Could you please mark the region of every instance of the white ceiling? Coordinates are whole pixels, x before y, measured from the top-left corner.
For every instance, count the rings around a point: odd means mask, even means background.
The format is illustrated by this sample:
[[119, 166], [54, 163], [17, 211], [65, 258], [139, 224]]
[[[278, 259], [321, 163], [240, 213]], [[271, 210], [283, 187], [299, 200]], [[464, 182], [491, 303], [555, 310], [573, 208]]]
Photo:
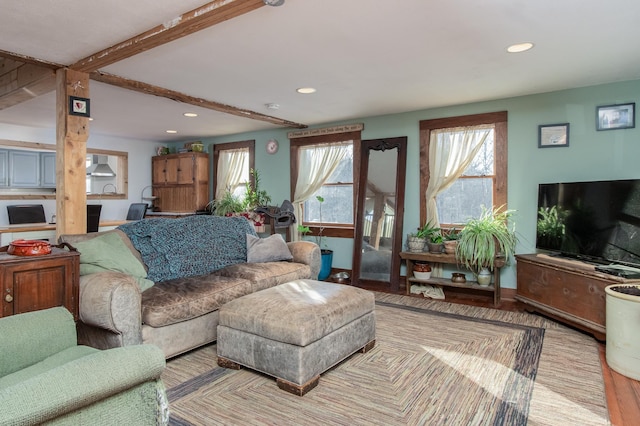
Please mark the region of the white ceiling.
[[[640, 2], [633, 0], [539, 0], [441, 1], [411, 0], [287, 0], [282, 7], [264, 7], [106, 67], [103, 71], [198, 97], [312, 126], [329, 122], [524, 95], [640, 78]], [[89, 2], [82, 0], [0, 0], [0, 50], [67, 65], [172, 19], [203, 4], [207, 0], [116, 0]], [[159, 141], [184, 140], [242, 132], [278, 128], [274, 125], [200, 108], [91, 81], [90, 91], [92, 120], [90, 133]], [[55, 92], [0, 111], [0, 123], [54, 128], [55, 124]], [[507, 45], [526, 41], [536, 44], [533, 50], [519, 54], [506, 54]], [[312, 95], [296, 94], [296, 87], [313, 86], [319, 91]], [[190, 120], [181, 115], [190, 110], [201, 115]], [[280, 104], [280, 110], [267, 110], [266, 103]], [[177, 129], [178, 135], [166, 135], [165, 129]]]

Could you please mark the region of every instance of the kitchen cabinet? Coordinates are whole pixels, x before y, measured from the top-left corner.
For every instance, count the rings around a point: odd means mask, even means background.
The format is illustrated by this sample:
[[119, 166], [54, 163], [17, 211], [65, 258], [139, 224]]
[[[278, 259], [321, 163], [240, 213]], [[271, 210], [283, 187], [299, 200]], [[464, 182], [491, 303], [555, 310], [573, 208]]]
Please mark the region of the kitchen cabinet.
[[17, 188], [35, 188], [40, 186], [40, 153], [33, 151], [27, 151], [9, 150], [9, 186]]
[[56, 153], [53, 152], [49, 153], [41, 152], [40, 155], [40, 186], [44, 188], [56, 188]]

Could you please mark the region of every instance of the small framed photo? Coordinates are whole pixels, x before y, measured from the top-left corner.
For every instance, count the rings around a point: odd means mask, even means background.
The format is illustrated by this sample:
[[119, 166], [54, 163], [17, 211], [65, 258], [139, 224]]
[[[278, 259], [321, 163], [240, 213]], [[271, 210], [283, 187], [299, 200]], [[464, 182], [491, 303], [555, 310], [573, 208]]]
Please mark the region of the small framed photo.
[[569, 123], [563, 123], [559, 124], [554, 124], [538, 125], [538, 148], [561, 147], [569, 147]]
[[88, 98], [84, 98], [72, 96], [69, 96], [69, 114], [72, 115], [87, 117], [90, 117], [90, 101]]
[[631, 128], [635, 128], [635, 103], [628, 103], [626, 104], [614, 105], [598, 106], [596, 109], [596, 128], [598, 131], [605, 130], [611, 130]]

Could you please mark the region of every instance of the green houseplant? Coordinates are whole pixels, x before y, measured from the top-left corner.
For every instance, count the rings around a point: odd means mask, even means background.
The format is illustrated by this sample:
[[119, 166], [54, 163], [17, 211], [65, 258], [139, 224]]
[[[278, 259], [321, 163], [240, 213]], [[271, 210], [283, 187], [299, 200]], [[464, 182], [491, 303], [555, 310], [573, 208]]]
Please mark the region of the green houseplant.
[[458, 235], [458, 241], [455, 253], [458, 260], [462, 265], [478, 274], [482, 268], [493, 270], [497, 262], [504, 262], [514, 255], [517, 239], [513, 225], [509, 223], [513, 210], [504, 210], [502, 206], [492, 210], [483, 207], [480, 217], [468, 220]]
[[407, 245], [410, 252], [422, 252], [425, 246], [430, 239], [432, 235], [439, 234], [440, 228], [436, 227], [429, 221], [422, 226], [417, 228], [415, 232], [408, 234], [407, 239]]
[[[323, 242], [323, 235], [324, 227], [322, 219], [322, 203], [326, 200], [321, 196], [317, 196], [315, 197], [319, 204], [319, 215], [320, 225], [317, 234], [315, 235], [316, 243], [321, 249], [321, 268], [318, 276], [318, 280], [325, 280], [331, 273], [333, 253], [334, 251], [324, 247]], [[299, 224], [297, 228], [299, 232], [305, 235], [311, 232], [310, 227]]]
[[260, 189], [260, 175], [258, 171], [252, 168], [250, 172], [253, 177], [253, 182], [250, 181], [246, 183], [246, 189], [245, 196], [241, 198], [234, 195], [231, 191], [226, 190], [222, 198], [212, 200], [208, 203], [207, 208], [212, 214], [220, 216], [228, 216], [239, 213], [252, 212], [258, 207], [264, 206], [268, 206], [271, 201], [271, 198], [266, 190]]

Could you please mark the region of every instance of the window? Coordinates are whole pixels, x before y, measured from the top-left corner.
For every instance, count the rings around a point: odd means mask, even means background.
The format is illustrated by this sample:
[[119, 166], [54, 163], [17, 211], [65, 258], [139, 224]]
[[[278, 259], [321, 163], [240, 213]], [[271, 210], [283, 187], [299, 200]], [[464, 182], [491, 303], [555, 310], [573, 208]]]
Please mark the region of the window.
[[485, 114], [420, 121], [420, 171], [421, 223], [434, 219], [444, 227], [465, 223], [468, 218], [478, 216], [482, 207], [493, 208], [507, 204], [507, 139], [506, 134], [507, 112]]
[[250, 178], [250, 170], [254, 168], [254, 164], [255, 140], [218, 144], [214, 145], [214, 199], [220, 199], [228, 189], [233, 193], [233, 195], [239, 198], [244, 198], [246, 191], [246, 184]]
[[[291, 189], [296, 217], [303, 219], [298, 222], [309, 226], [314, 234], [322, 227], [324, 236], [353, 237], [354, 204], [354, 188], [355, 178], [354, 161], [360, 148], [360, 131], [352, 131], [291, 139]], [[324, 202], [318, 203], [317, 196], [323, 197]], [[322, 214], [322, 221], [320, 215], [320, 209]]]
[[[331, 145], [343, 151], [342, 158], [338, 163], [333, 172], [327, 179], [303, 204], [303, 224], [312, 225], [322, 224], [339, 225], [353, 225], [353, 143]], [[323, 146], [308, 146], [300, 149], [299, 155], [308, 158], [303, 160], [303, 164], [310, 164], [312, 157], [319, 155], [318, 151], [323, 149]], [[324, 200], [321, 204], [316, 197], [320, 197]]]

